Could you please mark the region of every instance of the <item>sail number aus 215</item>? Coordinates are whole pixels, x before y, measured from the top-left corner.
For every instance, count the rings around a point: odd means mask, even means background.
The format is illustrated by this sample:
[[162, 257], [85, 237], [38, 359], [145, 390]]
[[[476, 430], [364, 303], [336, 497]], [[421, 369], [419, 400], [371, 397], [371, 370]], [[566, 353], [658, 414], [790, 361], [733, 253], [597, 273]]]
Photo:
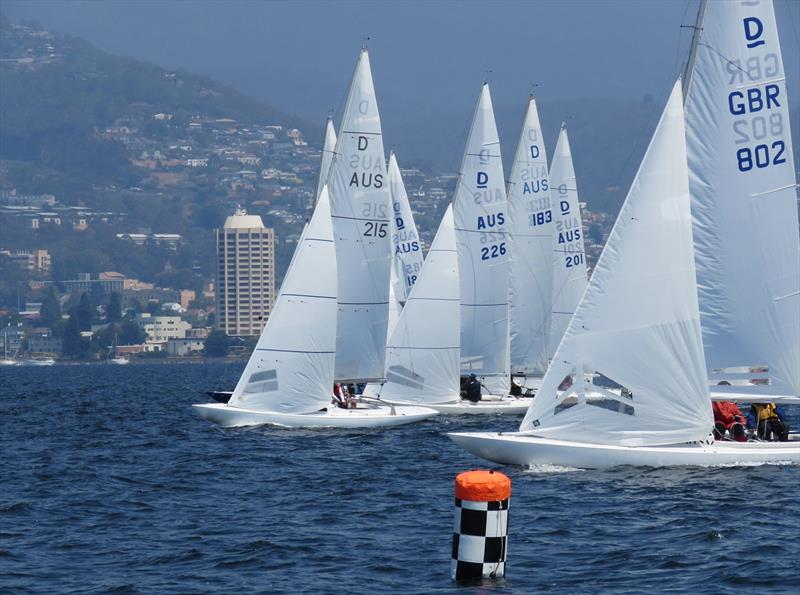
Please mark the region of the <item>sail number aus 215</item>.
[[387, 235], [388, 223], [384, 222], [380, 222], [366, 221], [363, 236], [368, 237], [374, 237], [385, 238]]

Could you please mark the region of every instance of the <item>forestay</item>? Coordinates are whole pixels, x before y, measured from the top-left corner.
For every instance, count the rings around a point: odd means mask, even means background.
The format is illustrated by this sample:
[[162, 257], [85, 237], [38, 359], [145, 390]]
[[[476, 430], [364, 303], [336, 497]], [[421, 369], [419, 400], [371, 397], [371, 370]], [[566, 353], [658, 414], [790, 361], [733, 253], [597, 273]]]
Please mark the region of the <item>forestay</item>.
[[553, 213], [554, 225], [553, 232], [554, 254], [553, 266], [551, 324], [549, 335], [551, 354], [555, 353], [570, 320], [585, 290], [587, 282], [587, 271], [585, 259], [582, 223], [576, 179], [566, 127], [562, 124], [551, 166], [551, 198], [553, 202]]
[[535, 98], [531, 96], [529, 101], [512, 168], [508, 188], [508, 205], [510, 220], [508, 228], [509, 246], [509, 316], [511, 373], [543, 376], [552, 353], [549, 349], [550, 317], [552, 293], [554, 209], [551, 202], [546, 153]]
[[[681, 86], [677, 81], [593, 275], [520, 429], [551, 437], [582, 442], [633, 446], [670, 444], [703, 439], [713, 426], [699, 319], [692, 238]], [[584, 374], [597, 371], [629, 389], [620, 394], [586, 384]], [[556, 390], [569, 375], [576, 384], [561, 394]]]
[[685, 100], [687, 137], [698, 286], [705, 352], [710, 376], [723, 369], [769, 366], [770, 392], [800, 395], [800, 246], [796, 186], [784, 72], [772, 1], [710, 1], [699, 19], [703, 28], [695, 35], [694, 59], [687, 70], [688, 90]]
[[327, 188], [323, 187], [313, 215], [303, 232], [273, 308], [257, 344], [228, 404], [264, 412], [291, 413], [304, 413], [317, 411], [330, 403], [334, 371], [334, 358], [336, 319], [336, 264]]
[[509, 386], [508, 277], [507, 203], [500, 148], [488, 84], [483, 84], [472, 122], [454, 197], [454, 220], [458, 253], [461, 300], [461, 373], [476, 373], [495, 392], [506, 392]]
[[392, 205], [392, 216], [390, 220], [390, 227], [392, 239], [393, 258], [392, 265], [392, 281], [395, 297], [401, 306], [405, 303], [410, 292], [422, 268], [423, 260], [422, 247], [396, 157], [393, 151], [389, 156], [388, 176], [390, 193]]
[[459, 303], [458, 264], [452, 207], [448, 207], [426, 258], [421, 272], [399, 317], [398, 322], [387, 346], [386, 381], [381, 391], [381, 398], [393, 402], [438, 403], [459, 401], [459, 336], [460, 332]]
[[338, 314], [335, 377], [340, 380], [366, 380], [382, 378], [387, 330], [391, 254], [389, 220], [391, 210], [380, 121], [367, 52], [365, 48], [360, 55], [348, 97], [329, 177], [329, 185], [338, 271]]
[[326, 126], [324, 142], [322, 151], [320, 169], [317, 187], [315, 195], [315, 201], [317, 200], [324, 185], [327, 184], [330, 168], [336, 145], [337, 139], [332, 117], [328, 115]]

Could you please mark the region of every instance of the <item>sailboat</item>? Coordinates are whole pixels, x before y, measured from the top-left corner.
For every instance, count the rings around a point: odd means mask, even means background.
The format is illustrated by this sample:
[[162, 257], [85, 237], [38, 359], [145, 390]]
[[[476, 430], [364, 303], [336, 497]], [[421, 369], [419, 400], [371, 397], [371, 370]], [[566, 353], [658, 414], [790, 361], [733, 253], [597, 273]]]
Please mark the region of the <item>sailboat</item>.
[[753, 2], [701, 1], [685, 76], [685, 112], [699, 302], [706, 360], [714, 400], [800, 402], [800, 241], [796, 187], [785, 76], [772, 0]]
[[391, 151], [389, 159], [388, 170], [388, 179], [392, 212], [390, 220], [392, 254], [391, 283], [395, 301], [401, 309], [405, 302], [421, 271], [424, 259], [422, 249], [422, 245], [413, 216], [405, 187], [395, 153]]
[[342, 382], [367, 382], [383, 379], [388, 322], [391, 250], [390, 224], [391, 208], [380, 120], [367, 49], [363, 48], [359, 57], [346, 104], [328, 181], [338, 275], [338, 322], [336, 332], [335, 378]]
[[201, 417], [225, 426], [242, 426], [272, 424], [290, 427], [333, 427], [358, 428], [399, 425], [416, 421], [435, 415], [435, 411], [419, 407], [358, 406], [354, 409], [341, 409], [331, 404], [334, 369], [337, 312], [336, 261], [328, 194], [326, 185], [321, 192], [313, 215], [302, 234], [271, 314], [244, 371], [227, 403], [194, 404], [194, 409]]
[[327, 182], [334, 154], [337, 141], [337, 137], [333, 121], [333, 117], [329, 115], [326, 121], [324, 138], [317, 187], [315, 193], [315, 205], [323, 188]]
[[554, 213], [551, 198], [547, 159], [535, 97], [531, 94], [528, 104], [510, 175], [507, 191], [510, 218], [509, 229], [509, 304], [510, 360], [511, 373], [516, 381], [528, 387], [537, 388], [552, 356], [549, 346], [550, 328], [549, 324], [552, 299]]
[[[679, 79], [675, 85], [605, 247], [538, 392], [517, 433], [450, 433], [450, 438], [470, 452], [496, 462], [526, 465], [545, 464], [594, 468], [621, 465], [698, 465], [777, 462], [800, 463], [800, 443], [747, 443], [716, 441], [710, 435], [713, 424], [701, 330], [693, 241], [682, 86]], [[593, 374], [600, 373], [624, 387], [618, 392], [592, 385]]]
[[444, 414], [471, 414], [522, 413], [527, 409], [528, 400], [511, 398], [482, 401], [475, 403], [461, 399], [459, 376], [460, 338], [460, 299], [457, 248], [453, 218], [453, 206], [449, 205], [444, 215], [420, 273], [388, 342], [386, 360], [386, 380], [378, 390], [381, 401], [400, 405], [407, 404], [421, 405]]
[[535, 99], [531, 96], [509, 181], [510, 240], [509, 317], [511, 361], [511, 371], [516, 381], [528, 388], [539, 388], [545, 370], [586, 287], [587, 273], [584, 249], [582, 223], [575, 174], [566, 126], [562, 124], [549, 174]]
[[587, 271], [584, 247], [582, 220], [578, 196], [576, 179], [566, 125], [562, 123], [550, 171], [551, 188], [550, 192], [553, 203], [553, 240], [554, 250], [549, 340], [550, 344], [550, 353], [554, 354], [584, 292], [587, 284]]
[[488, 83], [483, 83], [472, 121], [453, 200], [453, 213], [458, 253], [461, 308], [461, 375], [475, 374], [488, 393], [488, 397], [500, 398], [509, 393], [510, 383], [508, 307], [508, 208], [499, 141]]

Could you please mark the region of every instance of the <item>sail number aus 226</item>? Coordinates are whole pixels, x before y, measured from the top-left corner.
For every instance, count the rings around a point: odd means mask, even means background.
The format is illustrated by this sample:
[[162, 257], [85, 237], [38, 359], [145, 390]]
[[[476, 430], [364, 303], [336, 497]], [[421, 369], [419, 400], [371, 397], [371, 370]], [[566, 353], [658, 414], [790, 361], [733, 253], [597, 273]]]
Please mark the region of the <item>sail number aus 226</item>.
[[481, 260], [487, 260], [499, 257], [506, 254], [506, 245], [504, 241], [502, 243], [489, 246], [485, 246], [481, 248]]

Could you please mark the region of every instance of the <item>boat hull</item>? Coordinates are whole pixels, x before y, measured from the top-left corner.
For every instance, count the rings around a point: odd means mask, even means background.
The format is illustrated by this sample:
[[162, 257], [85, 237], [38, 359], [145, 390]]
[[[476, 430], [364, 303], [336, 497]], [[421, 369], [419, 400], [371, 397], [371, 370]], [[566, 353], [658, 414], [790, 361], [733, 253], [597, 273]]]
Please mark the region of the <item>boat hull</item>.
[[305, 414], [289, 414], [266, 412], [245, 409], [221, 403], [193, 404], [193, 409], [200, 417], [227, 427], [254, 426], [268, 424], [294, 428], [366, 428], [396, 426], [417, 422], [438, 415], [435, 410], [423, 407], [411, 406], [396, 407], [388, 406], [351, 409], [343, 409], [332, 407], [322, 411]]
[[606, 468], [624, 465], [647, 466], [693, 466], [744, 465], [774, 463], [800, 464], [800, 441], [782, 442], [727, 442], [693, 443], [653, 447], [633, 447], [590, 444], [558, 440], [517, 433], [449, 433], [449, 437], [460, 446], [472, 454], [497, 463], [528, 466], [547, 465], [581, 468]]
[[465, 400], [461, 400], [457, 402], [434, 404], [425, 404], [425, 406], [435, 410], [441, 414], [450, 415], [492, 415], [499, 414], [520, 415], [525, 413], [529, 407], [531, 402], [531, 398], [516, 398], [511, 397], [495, 400], [483, 400], [477, 403]]

